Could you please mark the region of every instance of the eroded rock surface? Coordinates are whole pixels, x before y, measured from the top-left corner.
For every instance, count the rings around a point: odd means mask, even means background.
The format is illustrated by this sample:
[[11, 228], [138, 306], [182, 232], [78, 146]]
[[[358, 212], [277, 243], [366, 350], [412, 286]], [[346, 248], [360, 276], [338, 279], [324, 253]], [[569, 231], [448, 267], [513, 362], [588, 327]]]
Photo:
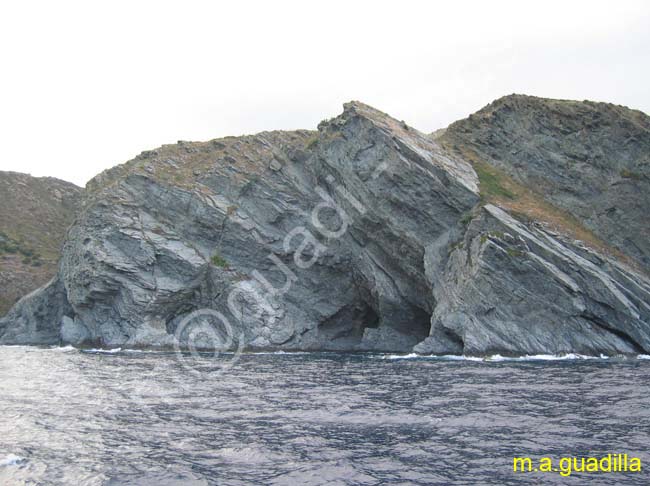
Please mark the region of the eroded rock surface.
[[[452, 354], [637, 353], [650, 351], [650, 284], [646, 276], [536, 221], [521, 223], [502, 208], [481, 199], [479, 177], [462, 151], [446, 149], [435, 140], [373, 108], [352, 101], [340, 116], [320, 124], [317, 131], [276, 132], [197, 143], [181, 142], [143, 153], [133, 160], [102, 173], [87, 185], [85, 207], [68, 233], [57, 278], [40, 291], [22, 299], [0, 323], [0, 342], [32, 342], [130, 346], [236, 347], [297, 350], [371, 350]], [[546, 137], [556, 136], [561, 147], [571, 134], [550, 127]], [[503, 159], [489, 153], [485, 162], [501, 166]], [[520, 162], [526, 166], [535, 164], [526, 151]], [[627, 252], [643, 264], [643, 250]], [[525, 134], [518, 130], [516, 139], [529, 148]], [[541, 157], [546, 148], [526, 149]], [[586, 224], [596, 225], [599, 220], [584, 216]], [[628, 227], [628, 239], [638, 235]], [[622, 248], [627, 240], [612, 240]]]
[[165, 147], [99, 176], [88, 185], [89, 201], [66, 240], [59, 276], [73, 312], [67, 316], [63, 339], [78, 344], [86, 340], [109, 346], [126, 345], [171, 345], [174, 335], [185, 338], [177, 326], [193, 311], [208, 308], [221, 312], [249, 347], [300, 349], [371, 349], [407, 351], [428, 335], [434, 302], [424, 264], [425, 253], [433, 260], [441, 259], [450, 240], [458, 237], [459, 219], [479, 201], [476, 175], [468, 163], [445, 155], [437, 144], [424, 135], [363, 104], [350, 103], [341, 116], [320, 125], [319, 132], [265, 133], [250, 137]]
[[444, 272], [444, 277], [433, 291], [438, 303], [433, 316], [431, 337], [416, 347], [416, 351], [426, 353], [483, 355], [496, 353], [509, 354], [554, 354], [575, 352], [590, 355], [598, 354], [643, 353], [650, 348], [650, 280], [619, 265], [547, 232], [538, 224], [524, 225], [497, 207], [487, 204], [471, 223], [463, 239], [452, 252]]

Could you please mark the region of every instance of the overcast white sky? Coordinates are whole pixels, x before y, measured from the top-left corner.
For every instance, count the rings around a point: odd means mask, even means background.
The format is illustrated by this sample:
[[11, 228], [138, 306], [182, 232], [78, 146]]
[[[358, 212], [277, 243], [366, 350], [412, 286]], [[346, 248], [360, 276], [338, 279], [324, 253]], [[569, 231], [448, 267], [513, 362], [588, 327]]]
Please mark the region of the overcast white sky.
[[132, 158], [141, 151], [179, 140], [201, 140], [273, 129], [315, 128], [319, 120], [339, 114], [343, 101], [360, 99], [428, 133], [467, 115], [500, 96], [515, 92], [550, 97], [609, 101], [650, 112], [650, 1], [421, 1], [229, 1], [55, 1], [0, 2], [0, 169], [55, 176], [81, 185], [102, 170]]

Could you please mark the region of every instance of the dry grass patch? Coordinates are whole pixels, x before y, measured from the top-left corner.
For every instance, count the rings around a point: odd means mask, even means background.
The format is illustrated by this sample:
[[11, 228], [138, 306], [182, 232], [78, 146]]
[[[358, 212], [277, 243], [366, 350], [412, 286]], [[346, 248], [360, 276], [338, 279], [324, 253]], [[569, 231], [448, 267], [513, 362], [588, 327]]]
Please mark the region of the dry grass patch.
[[494, 204], [508, 210], [511, 214], [522, 222], [537, 221], [547, 223], [551, 230], [582, 242], [588, 247], [602, 254], [613, 257], [639, 272], [644, 272], [631, 258], [606, 243], [587, 228], [572, 214], [555, 206], [544, 199], [542, 195], [519, 183], [503, 171], [487, 163], [473, 150], [456, 146], [453, 151], [460, 153], [464, 159], [471, 163], [479, 178], [479, 185], [482, 202]]

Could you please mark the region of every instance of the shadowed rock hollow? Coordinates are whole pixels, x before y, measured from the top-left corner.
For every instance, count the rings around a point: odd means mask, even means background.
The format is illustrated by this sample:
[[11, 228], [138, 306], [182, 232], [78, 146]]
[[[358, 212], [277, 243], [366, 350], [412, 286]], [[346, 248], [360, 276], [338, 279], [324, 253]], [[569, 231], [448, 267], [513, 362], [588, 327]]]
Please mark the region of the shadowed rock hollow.
[[[267, 349], [368, 350], [483, 354], [497, 352], [520, 354], [572, 352], [617, 354], [650, 351], [650, 284], [641, 269], [634, 270], [606, 250], [610, 245], [644, 265], [642, 245], [628, 251], [626, 244], [644, 231], [642, 219], [622, 238], [607, 238], [612, 233], [555, 194], [564, 194], [554, 178], [547, 177], [553, 188], [538, 195], [552, 210], [571, 210], [572, 229], [583, 224], [597, 235], [598, 246], [576, 241], [567, 228], [509, 212], [509, 207], [490, 195], [506, 194], [513, 200], [522, 195], [480, 164], [502, 172], [520, 187], [530, 183], [551, 138], [561, 147], [572, 134], [556, 127], [580, 125], [580, 115], [560, 110], [543, 139], [525, 135], [526, 123], [508, 118], [494, 122], [490, 115], [451, 127], [439, 142], [371, 107], [352, 101], [340, 116], [320, 124], [317, 131], [266, 132], [251, 136], [164, 146], [101, 174], [87, 184], [85, 207], [67, 236], [57, 278], [40, 291], [23, 299], [0, 324], [0, 341], [7, 343], [93, 343], [106, 346], [171, 346], [176, 343], [208, 348], [221, 344]], [[643, 165], [645, 151], [629, 152], [625, 167]], [[623, 196], [602, 194], [598, 196], [624, 207]], [[514, 152], [520, 143], [526, 149], [520, 160]], [[507, 145], [508, 157], [496, 157]], [[504, 146], [493, 150], [495, 137]], [[588, 192], [594, 175], [581, 190]], [[191, 318], [199, 310], [204, 318]], [[607, 150], [616, 145], [608, 139]]]

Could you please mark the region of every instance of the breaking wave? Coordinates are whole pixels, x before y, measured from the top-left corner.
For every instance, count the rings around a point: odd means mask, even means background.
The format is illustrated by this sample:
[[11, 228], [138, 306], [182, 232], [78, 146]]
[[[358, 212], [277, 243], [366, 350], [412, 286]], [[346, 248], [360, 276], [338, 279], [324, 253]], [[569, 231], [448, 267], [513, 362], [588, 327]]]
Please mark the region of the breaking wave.
[[[501, 362], [508, 361], [512, 362], [541, 361], [589, 360], [608, 360], [613, 358], [605, 355], [593, 356], [571, 353], [560, 355], [541, 354], [537, 355], [528, 355], [516, 357], [509, 357], [498, 354], [483, 357], [458, 355], [422, 355], [414, 353], [408, 354], [398, 354], [378, 355], [376, 358], [390, 360], [429, 360], [452, 361], [491, 362]], [[630, 358], [644, 360], [650, 359], [650, 355], [639, 354]], [[623, 356], [616, 356], [615, 358], [626, 359], [629, 357]]]
[[5, 458], [0, 460], [0, 467], [3, 467], [17, 465], [23, 463], [25, 460], [25, 458], [18, 456], [14, 454], [8, 454]]

